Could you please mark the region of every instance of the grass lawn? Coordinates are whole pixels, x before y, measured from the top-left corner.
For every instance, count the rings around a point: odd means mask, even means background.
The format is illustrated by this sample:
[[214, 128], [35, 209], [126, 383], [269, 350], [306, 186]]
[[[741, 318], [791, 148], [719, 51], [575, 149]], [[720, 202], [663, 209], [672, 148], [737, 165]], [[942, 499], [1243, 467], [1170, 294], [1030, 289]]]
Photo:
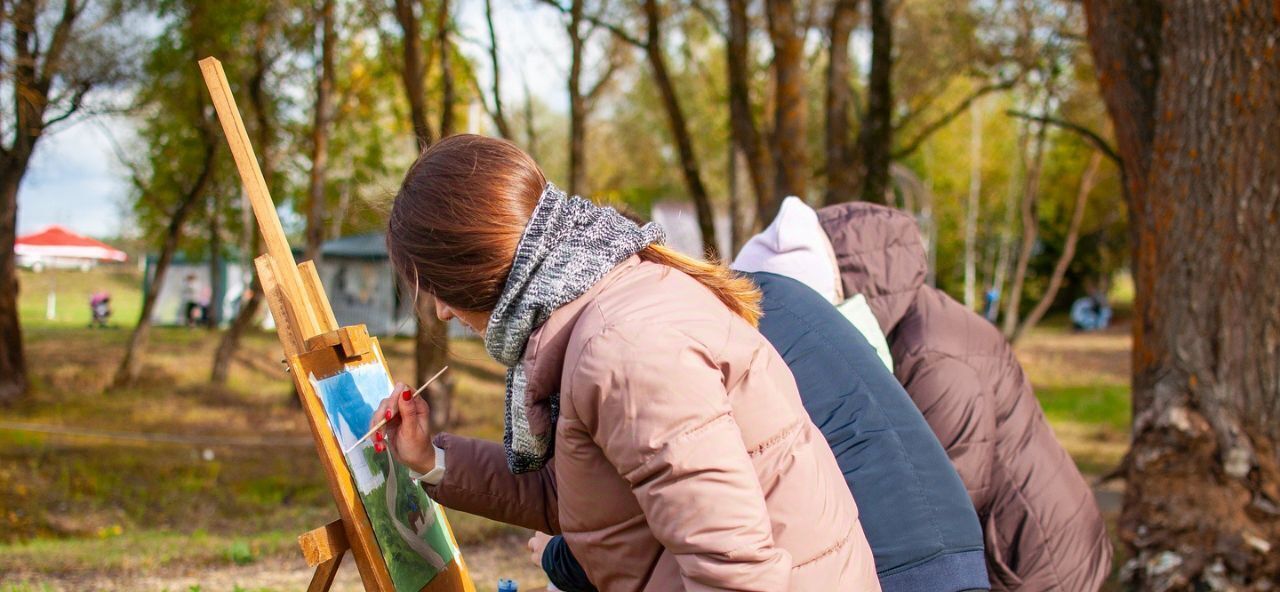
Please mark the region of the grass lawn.
[[[297, 550], [295, 536], [336, 517], [304, 420], [282, 367], [274, 334], [248, 334], [226, 387], [213, 387], [206, 381], [218, 333], [165, 327], [154, 331], [139, 384], [122, 392], [105, 390], [128, 338], [128, 328], [88, 329], [88, 293], [102, 286], [112, 292], [117, 324], [130, 324], [137, 316], [139, 282], [134, 272], [101, 270], [23, 273], [22, 313], [34, 394], [15, 407], [0, 410], [0, 592], [100, 589], [129, 590], [303, 590], [310, 575]], [[1050, 327], [1029, 334], [1017, 348], [1054, 430], [1085, 472], [1096, 474], [1114, 467], [1128, 444], [1128, 334], [1075, 335]], [[526, 590], [545, 581], [527, 559], [524, 531], [465, 514], [450, 511], [452, 525], [480, 589], [490, 589], [498, 577], [515, 577]], [[500, 440], [503, 371], [474, 339], [453, 341], [456, 432]], [[382, 343], [395, 376], [411, 376], [413, 341], [392, 339]], [[102, 436], [109, 432], [178, 435], [182, 441], [139, 441]], [[341, 569], [337, 590], [360, 590], [353, 564]], [[58, 315], [46, 321], [44, 301], [50, 283], [58, 285]], [[20, 423], [93, 434], [43, 433], [15, 428]]]

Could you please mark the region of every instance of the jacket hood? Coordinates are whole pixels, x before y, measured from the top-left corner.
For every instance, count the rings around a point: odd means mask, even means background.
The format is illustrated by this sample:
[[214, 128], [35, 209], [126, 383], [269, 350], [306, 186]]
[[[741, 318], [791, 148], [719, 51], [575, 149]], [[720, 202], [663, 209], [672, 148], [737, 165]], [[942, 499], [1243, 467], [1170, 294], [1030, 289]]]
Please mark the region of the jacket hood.
[[769, 272], [795, 279], [821, 294], [827, 301], [837, 305], [844, 300], [833, 250], [820, 224], [815, 210], [797, 197], [791, 196], [784, 200], [775, 219], [764, 231], [754, 236], [744, 245], [731, 265], [732, 269], [745, 272]]
[[917, 223], [909, 214], [887, 207], [861, 202], [854, 202], [825, 207], [816, 213], [834, 252], [844, 293], [864, 295], [885, 334], [889, 334], [901, 320], [915, 298], [918, 290], [924, 284], [927, 272], [927, 257]]

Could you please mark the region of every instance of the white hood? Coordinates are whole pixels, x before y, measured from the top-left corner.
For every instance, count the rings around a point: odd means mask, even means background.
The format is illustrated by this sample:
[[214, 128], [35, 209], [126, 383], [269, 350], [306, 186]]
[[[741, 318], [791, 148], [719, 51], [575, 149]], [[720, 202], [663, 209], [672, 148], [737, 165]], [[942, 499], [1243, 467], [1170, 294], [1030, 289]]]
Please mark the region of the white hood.
[[769, 272], [795, 279], [813, 289], [837, 307], [841, 314], [864, 335], [891, 373], [894, 366], [886, 339], [864, 297], [860, 294], [852, 294], [846, 301], [833, 248], [826, 232], [820, 223], [816, 211], [797, 197], [787, 197], [782, 203], [777, 217], [763, 232], [751, 238], [743, 247], [731, 265], [733, 269], [745, 272]]
[[743, 247], [731, 265], [733, 269], [746, 272], [770, 272], [800, 281], [816, 291], [833, 304], [839, 304], [844, 300], [835, 257], [830, 241], [820, 223], [816, 211], [797, 197], [791, 196], [782, 202], [778, 215], [764, 231], [750, 239]]

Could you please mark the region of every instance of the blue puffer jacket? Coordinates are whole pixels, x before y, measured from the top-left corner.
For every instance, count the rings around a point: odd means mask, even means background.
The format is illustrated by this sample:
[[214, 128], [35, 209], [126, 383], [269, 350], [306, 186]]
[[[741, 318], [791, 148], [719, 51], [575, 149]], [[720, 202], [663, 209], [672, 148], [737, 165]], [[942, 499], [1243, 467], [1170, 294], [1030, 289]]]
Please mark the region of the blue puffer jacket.
[[[768, 273], [746, 274], [762, 289], [764, 315], [758, 328], [785, 360], [795, 377], [804, 406], [831, 446], [857, 503], [865, 534], [872, 549], [882, 588], [885, 592], [953, 592], [989, 589], [983, 549], [983, 535], [970, 498], [948, 457], [918, 410], [896, 379], [888, 372], [864, 337], [820, 295], [795, 280]], [[567, 592], [594, 591], [566, 544], [557, 536], [543, 554], [543, 566], [554, 585]]]

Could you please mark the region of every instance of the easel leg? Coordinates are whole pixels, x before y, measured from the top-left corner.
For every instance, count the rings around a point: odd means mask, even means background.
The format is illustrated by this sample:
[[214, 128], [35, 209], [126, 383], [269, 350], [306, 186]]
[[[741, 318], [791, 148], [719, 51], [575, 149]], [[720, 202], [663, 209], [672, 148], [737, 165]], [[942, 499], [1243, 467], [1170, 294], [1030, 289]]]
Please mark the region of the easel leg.
[[308, 587], [308, 592], [328, 592], [334, 580], [338, 568], [345, 555], [345, 550], [330, 559], [316, 566], [316, 569]]

